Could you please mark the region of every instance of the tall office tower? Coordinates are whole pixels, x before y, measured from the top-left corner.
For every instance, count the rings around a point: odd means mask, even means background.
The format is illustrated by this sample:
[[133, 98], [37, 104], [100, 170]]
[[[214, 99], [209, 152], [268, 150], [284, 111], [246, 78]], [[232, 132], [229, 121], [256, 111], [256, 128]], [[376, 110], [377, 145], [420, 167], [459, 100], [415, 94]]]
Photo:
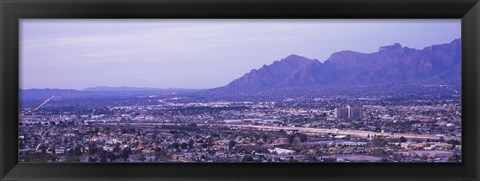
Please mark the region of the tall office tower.
[[362, 119], [362, 108], [360, 107], [355, 107], [347, 106], [348, 118], [351, 119]]
[[335, 108], [334, 110], [334, 114], [335, 118], [348, 118], [349, 116], [348, 109], [343, 107], [341, 108]]

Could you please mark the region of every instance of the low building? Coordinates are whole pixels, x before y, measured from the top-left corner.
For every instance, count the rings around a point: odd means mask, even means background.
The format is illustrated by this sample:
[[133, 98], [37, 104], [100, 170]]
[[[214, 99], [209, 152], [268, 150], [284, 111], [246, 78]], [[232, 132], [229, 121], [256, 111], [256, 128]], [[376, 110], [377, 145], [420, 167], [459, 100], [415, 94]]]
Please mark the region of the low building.
[[286, 154], [292, 154], [296, 152], [293, 150], [286, 149], [280, 148], [272, 148], [274, 149], [269, 149], [267, 150], [271, 153], [281, 154], [279, 155]]
[[368, 144], [365, 142], [356, 142], [346, 141], [342, 141], [340, 142], [336, 142], [336, 146], [365, 146]]
[[398, 152], [398, 154], [405, 156], [416, 156], [423, 157], [425, 156], [431, 158], [449, 158], [453, 156], [454, 156], [454, 154], [453, 152], [445, 151], [431, 150], [433, 151], [423, 150], [410, 150], [412, 151]]

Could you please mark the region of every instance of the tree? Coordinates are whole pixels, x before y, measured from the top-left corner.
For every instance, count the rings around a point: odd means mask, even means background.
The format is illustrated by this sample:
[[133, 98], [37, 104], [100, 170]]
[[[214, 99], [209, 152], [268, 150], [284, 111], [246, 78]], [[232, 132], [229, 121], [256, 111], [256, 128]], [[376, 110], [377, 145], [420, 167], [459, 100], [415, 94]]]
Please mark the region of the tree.
[[337, 159], [336, 158], [332, 158], [328, 157], [329, 158], [323, 158], [323, 162], [332, 163], [333, 162], [337, 162]]
[[99, 158], [100, 158], [100, 162], [107, 162], [107, 151], [102, 151], [104, 152], [100, 153]]
[[194, 140], [190, 139], [188, 143], [188, 147], [191, 149], [194, 148]]
[[207, 157], [205, 155], [201, 155], [200, 159], [203, 161], [207, 160]]
[[97, 159], [93, 157], [88, 157], [88, 162], [97, 162]]
[[108, 159], [113, 162], [115, 160], [116, 160], [117, 157], [116, 156], [112, 151], [108, 151], [106, 155], [107, 155], [107, 159]]
[[30, 151], [26, 151], [28, 152], [25, 152], [24, 158], [25, 162], [31, 162], [31, 156]]
[[288, 142], [288, 143], [292, 144], [294, 141], [295, 136], [293, 135], [289, 135], [287, 136]]
[[313, 162], [317, 162], [318, 161], [316, 156], [313, 154], [308, 154], [306, 158], [307, 160]]
[[47, 147], [43, 145], [41, 147], [41, 153], [45, 155], [47, 150]]
[[253, 157], [250, 155], [246, 155], [242, 158], [241, 162], [247, 162], [254, 161]]
[[289, 162], [295, 162], [296, 160], [291, 156], [288, 158]]
[[131, 148], [127, 146], [127, 147], [122, 150], [122, 154], [121, 155], [123, 158], [125, 162], [127, 162], [129, 157], [129, 156], [132, 152]]
[[237, 142], [233, 140], [230, 140], [228, 146], [229, 150], [231, 150], [236, 146]]
[[445, 139], [442, 135], [439, 140], [441, 142], [445, 142]]
[[187, 143], [183, 142], [182, 142], [180, 146], [181, 149], [183, 150], [187, 149], [187, 145], [188, 147]]
[[448, 140], [447, 143], [454, 145], [452, 146], [458, 145], [461, 143], [457, 140], [455, 140], [451, 139], [453, 140]]
[[141, 162], [145, 162], [146, 158], [144, 154], [140, 154], [139, 159]]
[[93, 155], [97, 153], [98, 149], [96, 144], [95, 143], [91, 143], [90, 145], [89, 143], [88, 149], [88, 153], [89, 155]]
[[307, 135], [305, 134], [300, 134], [300, 141], [303, 142], [307, 141]]
[[167, 153], [164, 149], [157, 147], [159, 148], [155, 148], [154, 153], [155, 151], [155, 161], [163, 160], [167, 158]]
[[269, 137], [265, 134], [263, 135], [262, 136], [262, 140], [265, 142], [267, 142], [268, 138]]
[[73, 155], [77, 156], [81, 156], [82, 155], [81, 146], [75, 146], [75, 148], [73, 150]]
[[170, 148], [178, 149], [181, 145], [179, 143], [175, 142], [171, 144], [170, 143]]
[[120, 143], [116, 143], [115, 148], [114, 146], [113, 152], [117, 153], [120, 152], [121, 148], [120, 150]]
[[80, 158], [77, 156], [67, 156], [66, 159], [65, 163], [66, 162], [80, 162]]

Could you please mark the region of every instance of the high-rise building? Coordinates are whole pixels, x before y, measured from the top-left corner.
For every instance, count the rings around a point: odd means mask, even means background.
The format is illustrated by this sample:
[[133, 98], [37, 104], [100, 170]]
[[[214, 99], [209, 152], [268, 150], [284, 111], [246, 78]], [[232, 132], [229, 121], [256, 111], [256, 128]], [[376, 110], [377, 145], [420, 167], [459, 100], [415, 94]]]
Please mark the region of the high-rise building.
[[334, 110], [334, 114], [335, 118], [348, 118], [348, 109], [346, 108], [335, 108]]
[[348, 118], [353, 119], [362, 119], [362, 108], [360, 107], [355, 107], [347, 106], [348, 114]]
[[352, 119], [362, 119], [362, 115], [363, 115], [361, 107], [357, 107], [345, 106], [347, 107], [335, 108], [334, 110], [334, 114], [335, 118]]

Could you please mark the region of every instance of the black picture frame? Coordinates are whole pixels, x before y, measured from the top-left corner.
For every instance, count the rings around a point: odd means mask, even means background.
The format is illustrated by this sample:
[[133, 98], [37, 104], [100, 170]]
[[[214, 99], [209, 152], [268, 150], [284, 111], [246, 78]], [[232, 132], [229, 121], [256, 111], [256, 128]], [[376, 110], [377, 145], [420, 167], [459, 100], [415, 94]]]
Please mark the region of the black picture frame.
[[[144, 0], [137, 1], [129, 0], [0, 0], [0, 23], [1, 29], [0, 46], [0, 88], [0, 180], [446, 180], [457, 180], [470, 181], [479, 180], [480, 176], [479, 160], [480, 156], [479, 92], [480, 48], [480, 4], [478, 0], [298, 0]], [[462, 124], [463, 160], [462, 164], [444, 163], [278, 163], [273, 164], [251, 163], [88, 163], [18, 163], [18, 126], [19, 20], [23, 18], [129, 18], [219, 18], [223, 19], [238, 18], [246, 19], [257, 18], [286, 18], [290, 19], [333, 18], [365, 19], [375, 18], [386, 19], [391, 18], [414, 19], [421, 18], [430, 19], [457, 18], [462, 20]]]

